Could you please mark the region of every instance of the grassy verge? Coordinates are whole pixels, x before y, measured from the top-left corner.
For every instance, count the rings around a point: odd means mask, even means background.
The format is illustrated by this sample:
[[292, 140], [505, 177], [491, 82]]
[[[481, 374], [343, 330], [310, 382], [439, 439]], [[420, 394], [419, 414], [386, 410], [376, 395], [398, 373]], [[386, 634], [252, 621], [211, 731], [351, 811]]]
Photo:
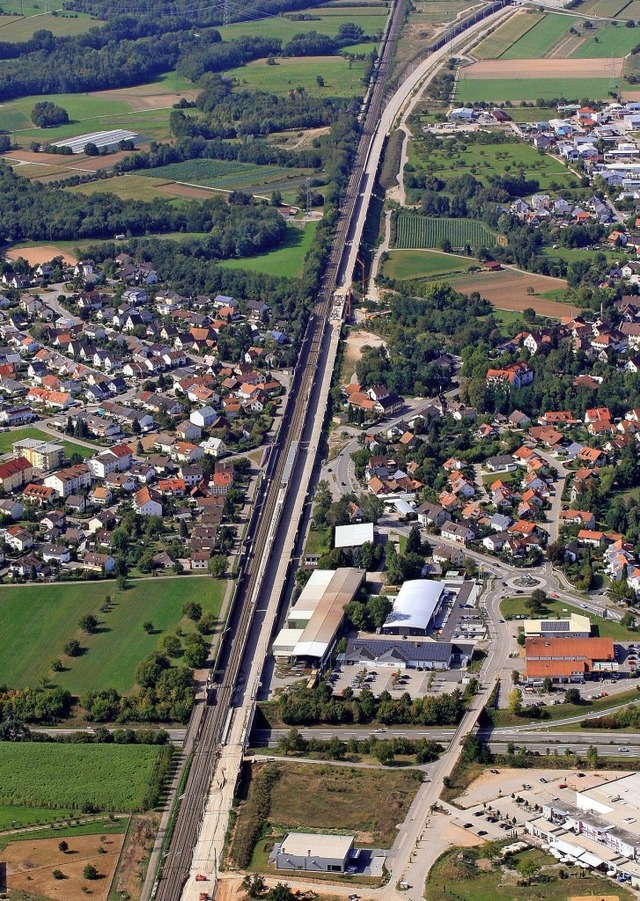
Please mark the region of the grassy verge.
[[604, 698], [584, 701], [580, 704], [562, 704], [549, 706], [542, 708], [543, 715], [540, 719], [512, 714], [506, 709], [487, 709], [486, 715], [493, 726], [499, 728], [525, 724], [540, 725], [542, 721], [551, 723], [570, 717], [579, 717], [594, 713], [604, 712], [612, 708], [640, 701], [640, 692], [634, 689]]
[[[588, 616], [591, 622], [592, 630], [592, 635], [611, 638], [615, 640], [632, 640], [638, 637], [638, 632], [626, 628], [618, 622], [600, 617], [588, 610], [570, 604], [563, 600], [547, 597], [542, 617], [557, 618], [571, 613]], [[508, 619], [523, 615], [530, 616], [524, 603], [528, 600], [528, 595], [506, 598], [501, 604], [501, 611], [504, 617]]]

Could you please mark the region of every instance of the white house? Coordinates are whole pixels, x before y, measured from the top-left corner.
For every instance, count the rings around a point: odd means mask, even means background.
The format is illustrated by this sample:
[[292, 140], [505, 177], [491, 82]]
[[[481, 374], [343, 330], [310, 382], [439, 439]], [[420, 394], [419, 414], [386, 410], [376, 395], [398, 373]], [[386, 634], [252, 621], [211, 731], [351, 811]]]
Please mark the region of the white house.
[[189, 419], [195, 425], [202, 429], [206, 429], [210, 427], [217, 418], [217, 413], [211, 406], [205, 406], [196, 411], [191, 412]]
[[148, 487], [144, 486], [134, 496], [134, 501], [133, 501], [135, 512], [143, 516], [157, 516], [161, 517], [163, 512], [162, 505], [152, 497]]

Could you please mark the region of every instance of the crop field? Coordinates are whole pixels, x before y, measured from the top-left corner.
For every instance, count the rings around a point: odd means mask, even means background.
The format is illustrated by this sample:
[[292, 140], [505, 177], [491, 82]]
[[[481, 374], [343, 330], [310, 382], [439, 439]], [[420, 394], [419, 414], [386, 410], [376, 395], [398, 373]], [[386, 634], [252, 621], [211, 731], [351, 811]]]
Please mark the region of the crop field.
[[506, 101], [534, 101], [538, 99], [563, 99], [567, 101], [575, 101], [587, 97], [595, 100], [606, 98], [611, 88], [611, 80], [605, 77], [585, 78], [515, 78], [511, 77], [479, 79], [465, 78], [464, 76], [459, 80], [456, 92], [456, 103], [473, 103], [481, 101], [500, 103]]
[[640, 41], [640, 28], [626, 28], [621, 24], [617, 25], [609, 23], [598, 29], [572, 53], [572, 58], [603, 58], [622, 57], [629, 53]]
[[[564, 291], [568, 287], [565, 280], [508, 269], [496, 272], [481, 272], [471, 275], [451, 278], [451, 284], [456, 290], [466, 293], [477, 291], [496, 308], [516, 312], [521, 312], [528, 308], [533, 308], [538, 315], [560, 318], [568, 314], [570, 307], [564, 303], [548, 299], [541, 295], [550, 291]], [[533, 294], [527, 293], [533, 288]]]
[[640, 0], [632, 0], [632, 2], [627, 5], [623, 7], [623, 17], [626, 19], [633, 19], [636, 21], [640, 20]]
[[3, 743], [0, 758], [0, 804], [80, 809], [87, 801], [101, 810], [127, 812], [145, 809], [146, 796], [163, 749], [156, 746], [104, 744], [84, 745], [30, 742]]
[[[292, 90], [303, 87], [308, 95], [318, 97], [361, 97], [364, 91], [362, 80], [365, 69], [365, 61], [354, 61], [350, 66], [348, 61], [343, 55], [329, 56], [279, 58], [274, 65], [268, 65], [265, 59], [258, 60], [237, 68], [229, 70], [226, 75], [235, 79], [239, 89], [262, 90], [278, 95], [287, 95]], [[319, 86], [317, 82], [318, 75], [324, 79], [324, 86]]]
[[211, 188], [222, 191], [244, 190], [255, 194], [270, 195], [271, 191], [280, 190], [283, 195], [289, 191], [288, 202], [293, 202], [298, 191], [312, 170], [281, 167], [274, 165], [262, 165], [232, 161], [196, 159], [148, 170], [140, 174], [142, 178], [153, 177]]
[[568, 34], [570, 28], [578, 21], [577, 17], [555, 14], [547, 14], [534, 27], [529, 30], [509, 48], [501, 54], [503, 59], [536, 59], [550, 55], [550, 51], [557, 42]]
[[304, 258], [311, 244], [317, 226], [316, 222], [310, 222], [305, 225], [304, 229], [290, 225], [284, 243], [276, 249], [255, 256], [221, 261], [219, 265], [224, 268], [231, 269], [240, 269], [258, 272], [268, 275], [293, 278], [300, 277], [303, 273], [303, 266]]
[[285, 43], [298, 34], [313, 30], [323, 35], [336, 36], [341, 25], [352, 22], [363, 28], [365, 35], [374, 36], [383, 30], [388, 12], [386, 3], [373, 4], [364, 6], [345, 6], [326, 8], [316, 7], [279, 16], [273, 16], [263, 19], [237, 23], [219, 28], [224, 41], [246, 35], [265, 37], [279, 37]]
[[544, 14], [519, 11], [487, 37], [482, 40], [472, 51], [472, 56], [478, 59], [498, 59], [515, 43], [519, 40], [543, 18]]
[[466, 273], [471, 266], [478, 265], [478, 261], [470, 257], [441, 253], [436, 251], [420, 249], [416, 250], [401, 250], [397, 249], [389, 252], [388, 257], [383, 267], [383, 272], [386, 277], [396, 280], [405, 280], [427, 278], [435, 278], [441, 276], [449, 276], [456, 273]]
[[497, 241], [496, 236], [485, 224], [477, 220], [442, 218], [429, 218], [408, 214], [402, 214], [398, 217], [395, 247], [399, 249], [409, 249], [432, 248], [438, 247], [443, 240], [449, 240], [454, 248], [461, 248], [468, 244], [475, 247], [484, 246], [495, 246]]
[[[70, 15], [40, 13], [36, 15], [21, 17], [15, 19], [0, 17], [0, 42], [22, 42], [30, 39], [36, 31], [44, 29], [49, 31], [55, 36], [72, 36], [85, 33], [93, 27], [100, 26], [102, 22], [82, 13]], [[21, 4], [3, 3], [2, 6], [5, 11], [9, 8], [17, 5], [18, 11]]]
[[[198, 601], [204, 610], [219, 615], [226, 583], [206, 577], [133, 580], [129, 589], [119, 593], [114, 581], [65, 584], [10, 586], [0, 587], [0, 641], [4, 649], [0, 659], [0, 683], [15, 687], [34, 685], [42, 678], [51, 676], [51, 660], [63, 657], [63, 647], [69, 639], [77, 638], [84, 650], [80, 657], [64, 658], [65, 671], [53, 674], [55, 683], [75, 694], [111, 687], [123, 692], [131, 691], [135, 681], [134, 671], [141, 659], [158, 648], [162, 635], [181, 625], [186, 632], [195, 627], [181, 612], [185, 601]], [[87, 635], [77, 626], [81, 617], [89, 613], [96, 615], [100, 623], [96, 634]], [[113, 599], [110, 612], [100, 613], [100, 607], [108, 595]], [[153, 633], [148, 635], [142, 626], [147, 620], [153, 624]]]
[[148, 201], [156, 199], [160, 199], [177, 202], [185, 202], [175, 198], [170, 197], [165, 189], [170, 183], [164, 178], [149, 178], [139, 173], [135, 173], [107, 179], [90, 182], [65, 188], [68, 192], [84, 194], [90, 196], [100, 193], [104, 194], [111, 193], [124, 200], [143, 200]]
[[419, 786], [413, 771], [367, 770], [308, 764], [289, 763], [280, 767], [280, 777], [271, 790], [270, 822], [279, 830], [287, 828], [329, 830], [354, 833], [357, 844], [381, 848], [390, 848], [397, 834], [397, 824], [402, 822]]
[[629, 6], [633, 4], [633, 0], [603, 0], [586, 0], [588, 1], [580, 6], [580, 12], [586, 15], [610, 18], [617, 17], [623, 10], [627, 15]]

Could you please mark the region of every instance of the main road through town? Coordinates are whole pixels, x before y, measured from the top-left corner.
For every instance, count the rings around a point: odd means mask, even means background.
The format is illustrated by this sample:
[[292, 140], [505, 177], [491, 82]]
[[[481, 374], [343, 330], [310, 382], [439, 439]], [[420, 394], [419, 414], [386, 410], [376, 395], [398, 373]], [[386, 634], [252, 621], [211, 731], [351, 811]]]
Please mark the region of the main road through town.
[[[256, 501], [226, 628], [214, 666], [206, 704], [193, 719], [194, 751], [175, 820], [167, 836], [157, 879], [152, 872], [144, 895], [164, 901], [188, 900], [215, 893], [218, 866], [225, 836], [233, 794], [253, 716], [257, 688], [280, 603], [291, 576], [289, 564], [313, 474], [341, 328], [342, 311], [333, 294], [337, 287], [349, 288], [384, 141], [401, 109], [422, 81], [433, 74], [455, 45], [479, 35], [506, 14], [504, 8], [483, 16], [485, 20], [456, 23], [454, 34], [447, 35], [445, 46], [435, 51], [409, 75], [393, 96], [385, 103], [385, 83], [403, 16], [405, 0], [395, 0], [383, 38], [378, 68], [371, 88], [352, 174], [344, 197], [322, 285], [305, 332], [286, 409]], [[468, 714], [457, 734], [459, 739], [474, 723], [473, 714]], [[454, 739], [442, 764], [444, 774], [457, 743]], [[489, 663], [484, 677], [489, 685], [493, 680], [493, 665]], [[398, 861], [404, 864], [402, 847]]]

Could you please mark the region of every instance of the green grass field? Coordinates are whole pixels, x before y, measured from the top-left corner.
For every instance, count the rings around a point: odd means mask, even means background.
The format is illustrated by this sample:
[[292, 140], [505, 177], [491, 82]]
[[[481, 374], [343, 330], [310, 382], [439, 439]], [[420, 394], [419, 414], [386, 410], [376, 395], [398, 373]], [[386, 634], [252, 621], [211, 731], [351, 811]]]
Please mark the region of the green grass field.
[[502, 54], [501, 59], [538, 59], [551, 49], [560, 39], [566, 35], [577, 20], [578, 17], [555, 14], [547, 14], [540, 21]]
[[[279, 37], [285, 43], [298, 34], [314, 30], [320, 34], [336, 36], [341, 24], [354, 23], [363, 28], [365, 35], [374, 36], [383, 30], [388, 12], [386, 3], [374, 4], [363, 6], [345, 6], [329, 8], [312, 8], [296, 13], [270, 17], [255, 21], [235, 23], [219, 29], [224, 41], [242, 36]], [[305, 20], [294, 17], [303, 15], [310, 17]]]
[[62, 820], [70, 816], [77, 815], [69, 808], [56, 810], [54, 817], [50, 808], [25, 806], [0, 805], [0, 831], [25, 826], [45, 825], [56, 820]]
[[389, 252], [383, 267], [383, 272], [386, 277], [398, 280], [403, 280], [421, 278], [431, 278], [458, 272], [467, 272], [470, 266], [477, 265], [477, 260], [469, 257], [442, 253], [436, 251], [420, 249], [412, 250], [403, 250], [397, 249]]
[[196, 159], [147, 170], [140, 177], [156, 177], [160, 179], [183, 182], [222, 191], [242, 190], [269, 197], [272, 191], [279, 190], [287, 202], [293, 203], [299, 190], [312, 170], [230, 161], [207, 159]]
[[[203, 610], [219, 615], [226, 582], [205, 578], [170, 578], [134, 581], [126, 591], [118, 592], [114, 582], [11, 586], [0, 587], [0, 641], [4, 649], [0, 659], [0, 683], [15, 687], [34, 685], [42, 678], [50, 675], [51, 660], [63, 657], [63, 647], [69, 639], [77, 637], [85, 651], [80, 657], [64, 658], [66, 671], [53, 674], [55, 683], [77, 694], [109, 687], [125, 693], [134, 686], [134, 671], [140, 660], [158, 647], [163, 634], [181, 625], [188, 632], [194, 625], [182, 615], [182, 607], [187, 600], [202, 603]], [[96, 615], [101, 623], [96, 634], [86, 636], [78, 626], [79, 619], [88, 612]], [[115, 604], [110, 612], [103, 614], [98, 611], [108, 594]], [[153, 622], [154, 634], [148, 635], [142, 627], [145, 621]]]
[[163, 178], [149, 178], [137, 173], [96, 181], [65, 188], [68, 192], [89, 195], [112, 193], [124, 200], [144, 200], [148, 201], [159, 199], [178, 204], [187, 202], [190, 198], [172, 197], [170, 193], [161, 190], [161, 186], [168, 184], [168, 180]]
[[[228, 71], [226, 75], [235, 78], [239, 89], [263, 90], [278, 95], [287, 95], [292, 90], [303, 87], [308, 95], [318, 97], [361, 97], [364, 91], [362, 80], [365, 68], [365, 61], [354, 61], [350, 68], [348, 61], [344, 56], [279, 58], [275, 65], [268, 65], [266, 60], [262, 59]], [[324, 86], [320, 87], [316, 80], [319, 75], [324, 79]]]
[[474, 246], [496, 246], [496, 235], [482, 222], [470, 219], [430, 218], [407, 214], [403, 214], [398, 217], [395, 245], [397, 249], [413, 249], [434, 248], [440, 246], [443, 240], [449, 240], [454, 248], [462, 248], [467, 244]]
[[[592, 626], [592, 633], [601, 637], [609, 637], [615, 640], [632, 640], [637, 637], [637, 632], [627, 629], [618, 622], [600, 617], [587, 610], [572, 605], [562, 600], [548, 597], [545, 603], [548, 612], [544, 615], [551, 617], [563, 615], [567, 610], [569, 614], [574, 613], [589, 616]], [[501, 604], [501, 611], [506, 618], [521, 614], [528, 614], [524, 604], [525, 595], [505, 599]]]
[[616, 16], [624, 10], [626, 14], [630, 5], [629, 0], [587, 0], [587, 2], [580, 6], [580, 12], [587, 15], [599, 16], [607, 18], [612, 18]]
[[600, 28], [571, 55], [575, 58], [599, 58], [622, 57], [629, 53], [640, 41], [640, 28], [626, 28], [622, 24], [616, 25], [609, 23]]
[[543, 18], [543, 14], [524, 11], [519, 11], [500, 26], [491, 34], [480, 42], [473, 50], [472, 54], [475, 58], [483, 60], [500, 58], [515, 42], [519, 40]]
[[[580, 705], [564, 703], [543, 708], [545, 716], [544, 720], [534, 720], [530, 717], [512, 714], [505, 708], [486, 711], [495, 728], [502, 728], [529, 723], [552, 723], [571, 717], [581, 718], [591, 713], [604, 713], [612, 708], [640, 701], [640, 695], [635, 688], [629, 691], [592, 700], [585, 700]], [[573, 724], [564, 724], [558, 729], [562, 729]], [[581, 728], [578, 721], [575, 729]], [[562, 696], [562, 692], [558, 692], [558, 697]]]
[[258, 272], [268, 275], [293, 278], [300, 277], [303, 271], [303, 261], [313, 239], [317, 226], [315, 222], [310, 222], [302, 229], [295, 226], [289, 226], [286, 239], [283, 245], [274, 250], [251, 257], [221, 261], [219, 266], [230, 269], [240, 269]]
[[84, 745], [22, 742], [18, 743], [3, 743], [0, 758], [0, 800], [1, 804], [72, 808], [79, 809], [88, 801], [100, 810], [131, 811], [144, 809], [144, 801], [160, 756], [164, 752], [162, 748], [140, 745], [112, 745], [98, 744]]
[[534, 101], [538, 99], [564, 99], [568, 101], [577, 101], [582, 98], [601, 99], [606, 98], [611, 87], [610, 79], [601, 77], [585, 78], [545, 78], [512, 78], [506, 79], [490, 78], [486, 79], [468, 78], [463, 77], [459, 80], [456, 92], [456, 102], [461, 103], [519, 101]]
[[85, 458], [90, 457], [98, 453], [101, 448], [97, 446], [93, 449], [88, 448], [74, 442], [65, 438], [61, 435], [59, 439], [36, 428], [27, 427], [7, 431], [9, 432], [0, 433], [0, 454], [10, 453], [15, 442], [29, 438], [57, 443], [62, 443], [67, 457], [71, 457], [75, 452]]
[[[94, 27], [101, 25], [101, 21], [81, 13], [73, 15], [58, 15], [38, 13], [40, 14], [11, 19], [0, 16], [0, 42], [22, 42], [30, 39], [37, 30], [49, 30], [55, 37], [72, 36], [85, 33]], [[3, 9], [7, 10], [8, 6], [17, 6], [19, 11], [20, 4], [13, 3], [9, 4], [3, 3]]]

